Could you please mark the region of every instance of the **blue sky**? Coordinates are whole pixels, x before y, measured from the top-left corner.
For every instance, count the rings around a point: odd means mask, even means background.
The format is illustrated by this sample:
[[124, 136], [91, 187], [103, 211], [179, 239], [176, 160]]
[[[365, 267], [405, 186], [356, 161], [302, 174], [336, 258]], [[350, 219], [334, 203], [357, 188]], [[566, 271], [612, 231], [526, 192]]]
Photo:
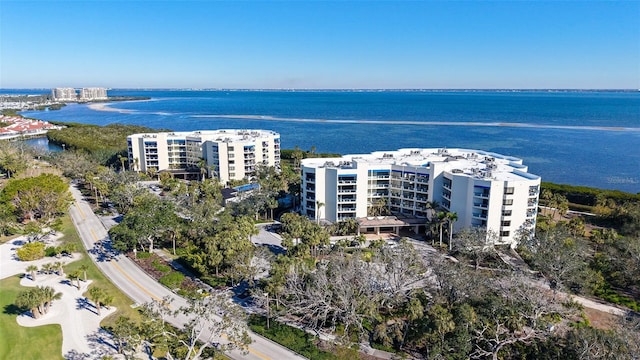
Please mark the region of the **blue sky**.
[[33, 88], [102, 86], [106, 87], [193, 88], [618, 88], [640, 89], [640, 1], [161, 1], [63, 1], [0, 0], [0, 88]]

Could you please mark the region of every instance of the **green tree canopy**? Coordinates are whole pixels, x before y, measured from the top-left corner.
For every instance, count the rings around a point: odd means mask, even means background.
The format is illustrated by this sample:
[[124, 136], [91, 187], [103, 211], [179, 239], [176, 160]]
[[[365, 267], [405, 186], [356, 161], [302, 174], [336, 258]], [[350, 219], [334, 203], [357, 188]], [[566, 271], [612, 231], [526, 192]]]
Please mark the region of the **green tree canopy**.
[[43, 174], [36, 177], [31, 177], [20, 179], [13, 179], [9, 181], [5, 187], [0, 193], [0, 203], [8, 204], [18, 219], [29, 221], [37, 220], [45, 224], [49, 224], [54, 221], [56, 217], [66, 211], [71, 201], [71, 197], [68, 191], [68, 185], [61, 177], [51, 174]]

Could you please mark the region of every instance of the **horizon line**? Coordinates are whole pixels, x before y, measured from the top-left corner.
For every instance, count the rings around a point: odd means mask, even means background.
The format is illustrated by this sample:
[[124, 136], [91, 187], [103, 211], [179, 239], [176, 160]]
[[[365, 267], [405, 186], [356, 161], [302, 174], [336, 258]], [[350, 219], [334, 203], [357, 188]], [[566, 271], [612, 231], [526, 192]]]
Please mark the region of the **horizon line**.
[[[209, 88], [191, 87], [114, 87], [92, 86], [93, 87], [104, 88], [108, 90], [171, 90], [194, 91], [614, 91], [639, 92], [640, 88], [546, 88], [267, 88], [226, 88], [222, 87], [218, 88], [214, 87]], [[59, 87], [34, 87], [16, 88], [14, 87], [0, 88], [0, 90], [48, 90], [65, 87], [64, 85]], [[76, 89], [87, 88], [85, 87], [70, 87]]]

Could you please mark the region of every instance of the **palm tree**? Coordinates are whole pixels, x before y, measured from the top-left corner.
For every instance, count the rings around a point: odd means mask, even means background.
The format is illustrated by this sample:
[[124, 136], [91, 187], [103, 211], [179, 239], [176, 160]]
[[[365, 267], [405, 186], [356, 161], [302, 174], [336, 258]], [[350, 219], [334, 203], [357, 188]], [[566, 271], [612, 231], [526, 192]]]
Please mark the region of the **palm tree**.
[[437, 233], [439, 224], [438, 223], [436, 218], [435, 217], [426, 222], [426, 230], [425, 235], [429, 234], [429, 236], [432, 240], [432, 246], [435, 245], [435, 236], [433, 236]]
[[62, 297], [62, 293], [56, 293], [52, 287], [48, 286], [46, 287], [37, 287], [39, 296], [41, 301], [42, 310], [41, 314], [46, 314], [49, 310], [53, 301], [53, 300], [57, 300]]
[[325, 203], [322, 202], [318, 200], [317, 202], [316, 200], [316, 206], [317, 210], [316, 212], [317, 224], [319, 224], [320, 218], [320, 209], [325, 206]]
[[53, 269], [59, 274], [57, 275], [64, 276], [63, 262], [55, 262], [53, 265]]
[[267, 200], [267, 204], [271, 212], [271, 220], [274, 220], [274, 211], [277, 207], [278, 209], [279, 204], [277, 199], [273, 197], [272, 197]]
[[430, 210], [430, 219], [432, 220], [436, 213], [436, 211], [440, 209], [440, 204], [436, 201], [431, 201], [426, 203], [426, 208]]
[[207, 167], [207, 163], [205, 159], [204, 158], [200, 158], [197, 163], [197, 167], [199, 168], [201, 176], [202, 176], [201, 181], [204, 181], [207, 173], [208, 171]]
[[55, 261], [57, 262], [53, 263], [52, 270], [53, 270], [61, 276], [64, 276], [64, 268], [62, 268], [63, 263], [59, 261]]
[[443, 230], [443, 226], [446, 221], [447, 213], [441, 211], [436, 214], [436, 223], [438, 224], [439, 230], [439, 246], [442, 247]]
[[19, 293], [15, 301], [15, 305], [21, 308], [25, 308], [30, 310], [32, 315], [34, 319], [38, 319], [42, 315], [39, 311], [39, 307], [41, 303], [37, 288], [32, 288], [28, 290], [20, 293]]
[[100, 315], [100, 312], [102, 304], [104, 304], [104, 298], [108, 296], [107, 295], [105, 291], [101, 288], [97, 287], [93, 287], [89, 289], [89, 294], [88, 298], [93, 302], [94, 302], [96, 309], [98, 315]]
[[33, 281], [37, 280], [35, 278], [35, 274], [38, 269], [39, 268], [35, 265], [29, 265], [26, 269], [27, 272], [29, 272], [31, 280]]
[[294, 147], [294, 151], [293, 151], [291, 156], [293, 160], [294, 167], [297, 171], [300, 167], [300, 162], [301, 160], [304, 156], [304, 154], [297, 145]]
[[458, 220], [458, 216], [456, 212], [448, 212], [446, 213], [446, 217], [449, 227], [449, 251], [452, 251], [452, 244], [453, 226], [454, 222]]
[[53, 264], [49, 263], [42, 265], [42, 272], [44, 272], [46, 274], [50, 274], [52, 272], [53, 268]]
[[79, 270], [83, 272], [83, 276], [85, 283], [87, 280], [87, 270], [89, 269], [88, 265], [84, 264], [79, 267]]
[[127, 161], [127, 157], [125, 157], [120, 154], [117, 155], [118, 159], [121, 163], [121, 171], [125, 171], [125, 162]]
[[77, 289], [80, 290], [80, 271], [78, 270], [74, 271], [73, 271], [67, 274], [67, 278], [69, 278], [71, 282], [72, 285], [74, 280], [75, 280], [77, 284]]

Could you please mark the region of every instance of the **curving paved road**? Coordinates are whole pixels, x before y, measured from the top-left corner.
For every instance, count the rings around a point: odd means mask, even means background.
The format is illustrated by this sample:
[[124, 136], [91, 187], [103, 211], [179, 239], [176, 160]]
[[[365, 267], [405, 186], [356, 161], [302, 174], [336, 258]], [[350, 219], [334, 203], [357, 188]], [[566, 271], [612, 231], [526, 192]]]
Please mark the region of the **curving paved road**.
[[[173, 299], [172, 307], [178, 308], [187, 304], [186, 300], [172, 292], [149, 276], [125, 256], [116, 256], [110, 260], [96, 251], [100, 247], [95, 243], [105, 241], [108, 237], [107, 230], [100, 220], [92, 211], [89, 205], [83, 198], [79, 190], [71, 185], [70, 190], [75, 200], [70, 209], [70, 214], [76, 228], [90, 256], [102, 272], [118, 287], [137, 304], [141, 304], [156, 300], [160, 300], [168, 296]], [[233, 359], [244, 360], [257, 360], [306, 359], [299, 355], [267, 339], [250, 332], [252, 342], [246, 354], [239, 351], [234, 351], [226, 354]], [[169, 318], [169, 322], [176, 326], [181, 326], [186, 321], [185, 317]]]

